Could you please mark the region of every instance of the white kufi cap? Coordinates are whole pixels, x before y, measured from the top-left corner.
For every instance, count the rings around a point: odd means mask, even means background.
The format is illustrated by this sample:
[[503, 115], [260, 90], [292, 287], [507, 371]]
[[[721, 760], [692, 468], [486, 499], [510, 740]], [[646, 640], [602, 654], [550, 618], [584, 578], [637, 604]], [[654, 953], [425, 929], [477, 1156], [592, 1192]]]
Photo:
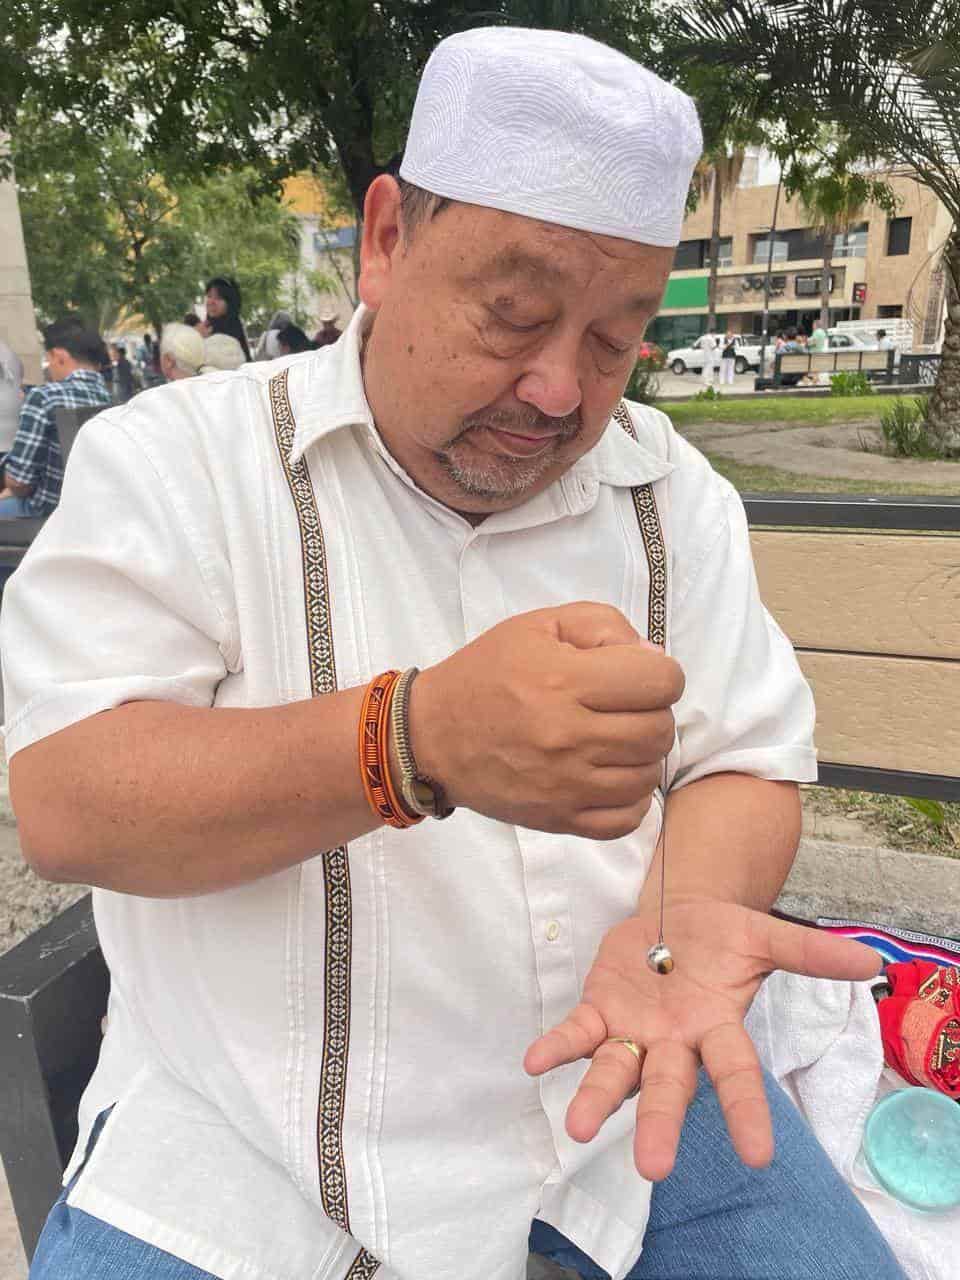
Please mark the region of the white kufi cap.
[[420, 81], [400, 177], [437, 195], [584, 230], [659, 246], [678, 244], [691, 174], [703, 145], [693, 100], [626, 56], [584, 36], [555, 31], [499, 27], [468, 30], [445, 39], [433, 51]]

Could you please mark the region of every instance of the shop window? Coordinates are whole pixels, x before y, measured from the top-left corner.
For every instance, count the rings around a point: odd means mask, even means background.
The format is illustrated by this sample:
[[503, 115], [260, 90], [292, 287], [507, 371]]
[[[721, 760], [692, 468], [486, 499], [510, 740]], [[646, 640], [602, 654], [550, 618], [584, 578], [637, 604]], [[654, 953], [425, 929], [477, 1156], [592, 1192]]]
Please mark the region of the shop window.
[[910, 250], [912, 223], [912, 217], [891, 218], [888, 225], [887, 256], [900, 256], [909, 254]]

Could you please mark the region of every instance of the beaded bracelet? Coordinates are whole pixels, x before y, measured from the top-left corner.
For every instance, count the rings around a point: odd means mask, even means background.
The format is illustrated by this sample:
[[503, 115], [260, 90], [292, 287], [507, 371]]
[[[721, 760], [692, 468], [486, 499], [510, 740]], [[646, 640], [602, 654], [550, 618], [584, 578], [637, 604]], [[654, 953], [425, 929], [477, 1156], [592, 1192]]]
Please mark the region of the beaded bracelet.
[[374, 813], [386, 824], [397, 829], [405, 829], [420, 822], [422, 818], [408, 815], [398, 801], [390, 773], [388, 725], [393, 692], [401, 672], [390, 670], [375, 677], [368, 686], [363, 699], [359, 724], [358, 742], [360, 771], [366, 797]]

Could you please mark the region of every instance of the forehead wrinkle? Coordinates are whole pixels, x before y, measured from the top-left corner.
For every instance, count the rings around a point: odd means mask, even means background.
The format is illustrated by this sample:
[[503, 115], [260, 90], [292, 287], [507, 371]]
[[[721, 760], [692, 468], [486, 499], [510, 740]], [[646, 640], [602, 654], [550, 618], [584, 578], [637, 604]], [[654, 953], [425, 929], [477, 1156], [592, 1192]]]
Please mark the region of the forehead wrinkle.
[[477, 270], [469, 274], [467, 282], [473, 285], [495, 283], [521, 278], [534, 285], [557, 284], [563, 285], [572, 282], [573, 276], [553, 259], [517, 244], [509, 244], [500, 249]]

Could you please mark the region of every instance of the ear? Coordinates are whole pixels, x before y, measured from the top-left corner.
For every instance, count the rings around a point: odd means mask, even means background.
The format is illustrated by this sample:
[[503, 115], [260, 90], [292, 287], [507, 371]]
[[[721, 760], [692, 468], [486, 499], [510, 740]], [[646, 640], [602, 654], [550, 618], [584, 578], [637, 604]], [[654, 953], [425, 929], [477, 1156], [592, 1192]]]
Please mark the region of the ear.
[[381, 306], [390, 286], [395, 256], [400, 252], [400, 187], [393, 177], [384, 174], [377, 177], [369, 187], [364, 201], [364, 219], [360, 258], [360, 274], [358, 289], [361, 300], [373, 311]]

